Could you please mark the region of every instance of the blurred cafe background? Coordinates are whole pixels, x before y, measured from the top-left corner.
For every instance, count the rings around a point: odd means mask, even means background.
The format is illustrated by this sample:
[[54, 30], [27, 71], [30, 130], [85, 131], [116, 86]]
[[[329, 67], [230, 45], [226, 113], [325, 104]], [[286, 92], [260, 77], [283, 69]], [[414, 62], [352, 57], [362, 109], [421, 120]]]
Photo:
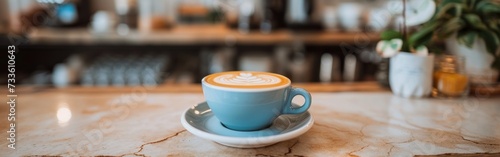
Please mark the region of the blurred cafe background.
[[[388, 85], [388, 60], [378, 56], [375, 51], [375, 46], [379, 40], [379, 32], [389, 28], [398, 29], [398, 24], [394, 17], [402, 12], [401, 2], [393, 0], [139, 0], [0, 0], [0, 45], [18, 44], [18, 52], [16, 58], [16, 83], [45, 86], [125, 86], [199, 83], [201, 78], [208, 74], [222, 71], [237, 70], [268, 71], [282, 74], [291, 78], [293, 82], [342, 82], [377, 81], [384, 85]], [[2, 57], [5, 63], [7, 58]]]

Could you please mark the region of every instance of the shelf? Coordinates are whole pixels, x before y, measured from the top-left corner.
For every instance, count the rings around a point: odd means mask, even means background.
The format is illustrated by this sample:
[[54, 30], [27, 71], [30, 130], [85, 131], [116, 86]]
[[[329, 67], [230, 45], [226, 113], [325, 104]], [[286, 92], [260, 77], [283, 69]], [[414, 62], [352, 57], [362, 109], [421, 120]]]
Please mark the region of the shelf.
[[103, 34], [95, 34], [85, 28], [58, 29], [54, 28], [37, 28], [28, 35], [31, 44], [38, 44], [57, 45], [65, 44], [70, 45], [74, 44], [83, 45], [112, 44], [150, 45], [184, 45], [207, 44], [215, 44], [219, 45], [224, 44], [243, 44], [262, 45], [292, 44], [298, 41], [308, 44], [317, 44], [326, 45], [339, 44], [343, 43], [348, 44], [375, 42], [379, 40], [379, 33], [366, 33], [362, 32], [358, 33], [334, 32], [294, 32], [287, 30], [278, 30], [268, 34], [261, 33], [256, 30], [247, 34], [242, 34], [237, 30], [228, 28], [224, 25], [180, 25], [171, 29], [163, 30], [157, 30], [147, 33], [132, 31], [126, 36], [121, 36], [115, 33]]

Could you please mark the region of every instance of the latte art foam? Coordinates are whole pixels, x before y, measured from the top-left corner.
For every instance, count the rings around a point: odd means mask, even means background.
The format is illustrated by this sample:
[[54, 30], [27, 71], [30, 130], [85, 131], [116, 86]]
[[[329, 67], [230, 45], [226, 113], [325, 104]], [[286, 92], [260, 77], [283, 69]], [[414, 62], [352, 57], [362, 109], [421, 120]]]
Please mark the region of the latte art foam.
[[223, 87], [236, 88], [267, 88], [284, 86], [290, 84], [290, 80], [284, 76], [272, 73], [262, 72], [241, 72], [235, 71], [233, 72], [225, 72], [213, 74], [208, 76], [203, 79], [203, 81], [211, 85]]
[[215, 78], [214, 77], [214, 81], [221, 84], [230, 85], [246, 85], [250, 86], [255, 85], [271, 85], [280, 83], [281, 81], [282, 80], [277, 77], [268, 75], [254, 75], [251, 73], [240, 73], [240, 74], [236, 76], [232, 74], [228, 74], [219, 76]]

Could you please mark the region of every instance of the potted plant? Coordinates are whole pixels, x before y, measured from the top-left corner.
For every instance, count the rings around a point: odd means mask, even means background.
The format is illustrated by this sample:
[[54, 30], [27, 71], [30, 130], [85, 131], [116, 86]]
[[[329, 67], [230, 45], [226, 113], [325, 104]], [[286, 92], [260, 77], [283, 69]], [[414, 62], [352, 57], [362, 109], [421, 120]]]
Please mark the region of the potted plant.
[[500, 54], [499, 50], [500, 38], [500, 6], [499, 1], [491, 0], [438, 0], [437, 10], [432, 19], [420, 29], [428, 29], [435, 30], [433, 34], [440, 39], [444, 40], [448, 52], [457, 55], [464, 56], [465, 60], [466, 72], [469, 76], [470, 80], [472, 84], [488, 84], [496, 82], [500, 68]]
[[425, 45], [425, 40], [417, 41], [411, 39], [422, 39], [425, 37], [419, 37], [414, 34], [406, 38], [401, 34], [400, 36], [398, 32], [387, 31], [382, 34], [382, 41], [377, 44], [377, 49], [383, 57], [391, 57], [389, 66], [389, 82], [392, 92], [396, 95], [407, 98], [414, 97], [418, 98], [428, 96], [432, 90], [432, 76], [434, 64], [434, 55], [429, 54], [427, 47]]
[[[401, 32], [390, 30], [386, 31], [381, 34], [382, 41], [378, 43], [376, 48], [378, 53], [383, 57], [393, 57], [390, 59], [389, 76], [389, 81], [392, 92], [396, 95], [408, 98], [411, 97], [424, 97], [430, 94], [432, 90], [432, 77], [434, 62], [434, 55], [430, 54], [426, 45], [431, 41], [433, 34], [433, 27], [422, 27], [413, 32], [409, 31], [407, 27], [411, 27], [418, 26], [432, 18], [436, 8], [433, 0], [410, 0], [408, 6], [405, 0], [403, 0], [403, 14], [400, 19], [403, 24], [403, 28]], [[414, 13], [407, 16], [407, 11], [408, 7], [420, 12], [411, 12]], [[411, 8], [416, 6], [421, 8]]]

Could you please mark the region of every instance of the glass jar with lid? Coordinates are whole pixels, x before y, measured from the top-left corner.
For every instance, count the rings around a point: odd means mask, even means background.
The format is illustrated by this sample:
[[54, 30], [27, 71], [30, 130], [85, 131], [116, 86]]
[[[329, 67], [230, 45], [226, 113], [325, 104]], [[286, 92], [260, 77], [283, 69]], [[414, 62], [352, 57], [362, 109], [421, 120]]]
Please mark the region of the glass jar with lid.
[[468, 95], [469, 89], [469, 80], [465, 72], [465, 58], [460, 56], [450, 55], [441, 55], [436, 62], [436, 67], [433, 78], [434, 83], [433, 83], [437, 93], [435, 95], [439, 97], [464, 97]]

